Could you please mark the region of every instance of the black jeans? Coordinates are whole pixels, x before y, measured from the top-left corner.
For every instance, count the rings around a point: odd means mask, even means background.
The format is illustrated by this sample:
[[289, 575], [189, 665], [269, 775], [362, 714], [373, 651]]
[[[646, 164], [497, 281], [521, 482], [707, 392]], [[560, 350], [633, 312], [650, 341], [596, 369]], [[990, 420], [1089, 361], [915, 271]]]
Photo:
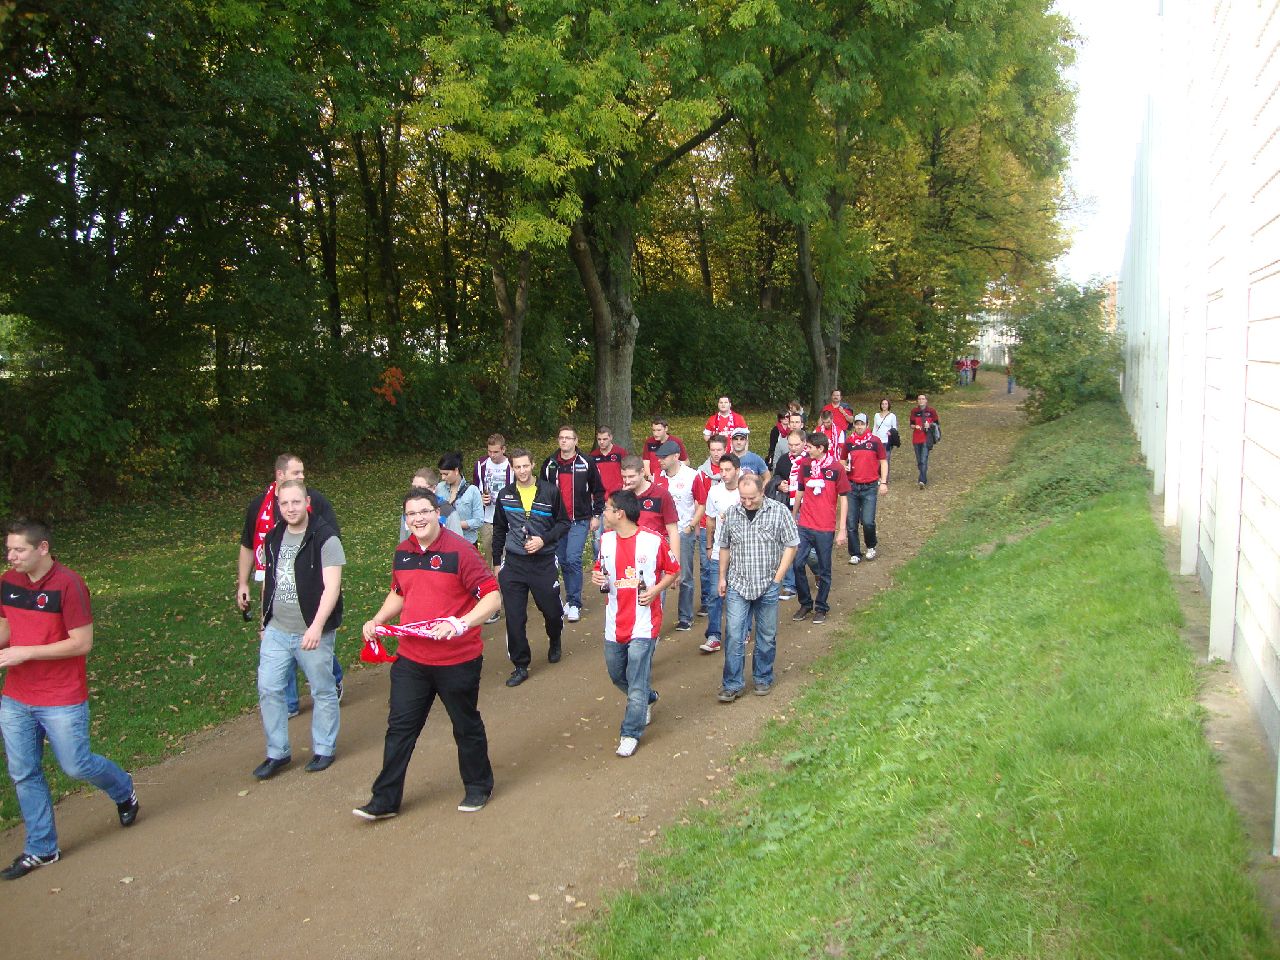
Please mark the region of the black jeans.
[[498, 578], [506, 619], [507, 653], [514, 666], [527, 669], [531, 661], [531, 653], [527, 634], [528, 598], [531, 593], [536, 606], [543, 616], [550, 647], [554, 649], [559, 647], [563, 630], [563, 611], [560, 601], [558, 574], [554, 555], [543, 555], [525, 559], [507, 557]]
[[438, 695], [450, 718], [457, 747], [459, 770], [467, 794], [490, 794], [495, 781], [487, 750], [487, 735], [477, 706], [483, 656], [457, 665], [435, 666], [421, 664], [401, 656], [390, 667], [390, 701], [383, 767], [373, 784], [371, 806], [378, 810], [395, 811], [400, 808], [408, 765], [434, 700]]

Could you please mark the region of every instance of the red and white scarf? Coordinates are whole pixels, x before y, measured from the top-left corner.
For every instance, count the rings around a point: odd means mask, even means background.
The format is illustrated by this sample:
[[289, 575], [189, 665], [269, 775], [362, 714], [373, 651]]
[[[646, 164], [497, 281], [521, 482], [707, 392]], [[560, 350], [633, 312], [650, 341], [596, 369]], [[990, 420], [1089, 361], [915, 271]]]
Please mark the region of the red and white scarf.
[[272, 482], [267, 488], [256, 519], [253, 550], [256, 573], [261, 580], [265, 570], [264, 542], [267, 536], [275, 524], [275, 507], [276, 483]]

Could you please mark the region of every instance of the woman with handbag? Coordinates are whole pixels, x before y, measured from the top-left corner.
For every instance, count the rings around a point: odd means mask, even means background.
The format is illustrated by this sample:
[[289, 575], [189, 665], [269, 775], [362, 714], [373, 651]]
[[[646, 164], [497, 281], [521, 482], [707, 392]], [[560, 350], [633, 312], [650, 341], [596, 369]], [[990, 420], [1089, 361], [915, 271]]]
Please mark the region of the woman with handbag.
[[887, 468], [891, 468], [892, 449], [901, 445], [897, 418], [891, 409], [891, 401], [887, 398], [881, 398], [878, 412], [874, 414], [872, 432], [880, 439], [886, 450], [886, 462]]

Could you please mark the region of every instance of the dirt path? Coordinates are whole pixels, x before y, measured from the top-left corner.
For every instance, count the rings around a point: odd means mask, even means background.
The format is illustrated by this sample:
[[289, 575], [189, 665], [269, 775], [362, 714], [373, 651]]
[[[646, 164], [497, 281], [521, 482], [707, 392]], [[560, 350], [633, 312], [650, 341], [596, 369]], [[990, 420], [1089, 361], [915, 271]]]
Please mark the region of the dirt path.
[[[536, 956], [634, 875], [635, 857], [686, 806], [710, 798], [728, 778], [734, 749], [751, 739], [768, 716], [788, 710], [818, 657], [837, 640], [843, 619], [890, 583], [891, 569], [916, 552], [961, 494], [992, 468], [1005, 462], [1021, 420], [1001, 378], [988, 374], [985, 392], [943, 406], [945, 441], [934, 453], [929, 489], [917, 491], [910, 446], [896, 452], [889, 495], [879, 505], [880, 559], [854, 568], [836, 558], [831, 619], [824, 627], [790, 623], [794, 602], [784, 603], [779, 639], [777, 692], [769, 698], [747, 697], [727, 707], [716, 702], [722, 657], [699, 655], [700, 630], [664, 638], [653, 669], [662, 698], [639, 752], [627, 761], [614, 756], [623, 700], [607, 681], [599, 650], [600, 610], [566, 631], [564, 661], [552, 667], [537, 641], [531, 681], [507, 690], [502, 625], [486, 628], [487, 660], [481, 698], [498, 785], [490, 806], [476, 815], [455, 812], [462, 793], [448, 723], [434, 713], [417, 748], [400, 818], [370, 825], [352, 818], [380, 764], [387, 691], [385, 669], [354, 670], [348, 681], [338, 762], [322, 775], [304, 773], [310, 712], [292, 723], [295, 764], [272, 781], [258, 784], [249, 774], [262, 757], [262, 732], [255, 714], [191, 739], [181, 756], [135, 773], [143, 809], [137, 827], [123, 832], [102, 795], [76, 795], [57, 810], [64, 861], [3, 887], [0, 936], [8, 956], [172, 958], [181, 956], [347, 958], [375, 957], [522, 958]], [[9, 831], [0, 845], [6, 859], [21, 849], [21, 831]], [[359, 619], [360, 598], [350, 598], [351, 620]]]

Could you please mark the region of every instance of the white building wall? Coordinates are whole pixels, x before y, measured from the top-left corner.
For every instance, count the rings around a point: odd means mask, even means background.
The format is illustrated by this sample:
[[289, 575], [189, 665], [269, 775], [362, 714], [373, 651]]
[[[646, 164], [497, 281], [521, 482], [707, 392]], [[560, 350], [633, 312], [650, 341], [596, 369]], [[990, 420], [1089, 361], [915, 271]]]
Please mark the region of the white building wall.
[[1180, 527], [1182, 571], [1199, 575], [1210, 596], [1210, 654], [1233, 662], [1274, 748], [1280, 746], [1280, 4], [1274, 0], [1165, 0], [1162, 17], [1163, 75], [1149, 113], [1134, 180], [1134, 215], [1119, 289], [1120, 326], [1126, 341], [1124, 399], [1164, 502], [1164, 522]]

